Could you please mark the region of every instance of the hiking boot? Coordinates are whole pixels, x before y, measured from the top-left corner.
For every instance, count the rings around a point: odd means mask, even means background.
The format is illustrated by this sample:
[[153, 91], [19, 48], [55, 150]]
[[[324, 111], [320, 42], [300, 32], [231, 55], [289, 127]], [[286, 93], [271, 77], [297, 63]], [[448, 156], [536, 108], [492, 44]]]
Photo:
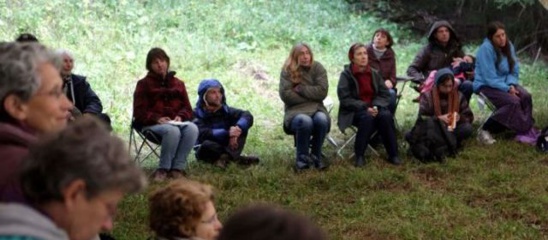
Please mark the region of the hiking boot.
[[309, 156], [307, 155], [302, 154], [297, 157], [296, 163], [294, 167], [294, 171], [298, 173], [302, 171], [310, 168], [310, 164], [309, 166], [311, 160]]
[[355, 167], [359, 167], [357, 168], [364, 167], [366, 164], [366, 162], [363, 156], [359, 156], [359, 158], [357, 155], [355, 162]]
[[171, 169], [168, 174], [167, 177], [173, 179], [185, 178], [187, 174], [186, 173], [184, 170], [176, 169]]
[[402, 163], [402, 162], [400, 158], [396, 156], [396, 157], [389, 158], [389, 162], [394, 165], [401, 165]]
[[478, 133], [477, 139], [480, 143], [488, 145], [494, 144], [496, 141], [488, 131], [484, 130], [480, 130], [479, 135]]
[[155, 182], [162, 182], [166, 180], [167, 178], [167, 171], [168, 170], [159, 168], [160, 169], [155, 170], [151, 176], [152, 181]]
[[321, 156], [319, 159], [318, 157], [314, 155], [310, 155], [309, 157], [314, 165], [316, 169], [321, 170], [319, 171], [327, 169], [328, 165], [324, 163], [326, 162], [324, 161], [322, 161]]
[[217, 159], [214, 163], [214, 165], [222, 169], [226, 169], [228, 163], [230, 159], [230, 158], [228, 154], [221, 154], [221, 155], [218, 160]]
[[240, 156], [238, 159], [237, 163], [243, 165], [254, 165], [258, 164], [260, 160], [259, 157], [249, 155], [251, 156]]

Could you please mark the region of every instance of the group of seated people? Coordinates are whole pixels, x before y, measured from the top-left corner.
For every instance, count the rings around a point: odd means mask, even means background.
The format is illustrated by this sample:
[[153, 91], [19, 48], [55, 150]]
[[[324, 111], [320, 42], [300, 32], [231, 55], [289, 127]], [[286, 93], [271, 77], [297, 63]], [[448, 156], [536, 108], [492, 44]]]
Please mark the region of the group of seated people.
[[[492, 144], [496, 141], [491, 134], [510, 129], [515, 132], [517, 141], [534, 145], [540, 132], [534, 125], [531, 96], [519, 83], [519, 64], [513, 45], [506, 36], [505, 25], [496, 21], [487, 25], [487, 34], [475, 57], [464, 53], [461, 42], [452, 26], [445, 20], [434, 22], [428, 34], [428, 42], [416, 56], [407, 71], [407, 75], [416, 83], [416, 89], [420, 92], [417, 122], [415, 126], [406, 136], [412, 149], [417, 141], [418, 125], [428, 118], [447, 129], [446, 135], [455, 140], [454, 153], [463, 148], [463, 141], [472, 135], [473, 114], [469, 107], [469, 103], [472, 93], [479, 93], [486, 97], [496, 108], [494, 113], [481, 128], [477, 139], [484, 144]], [[348, 51], [349, 64], [345, 65], [338, 82], [337, 93], [339, 100], [338, 127], [344, 133], [347, 128], [352, 127], [356, 132], [354, 147], [354, 166], [361, 167], [367, 164], [364, 154], [373, 136], [379, 136], [386, 150], [388, 162], [397, 165], [403, 163], [398, 154], [398, 146], [394, 121], [395, 106], [397, 95], [395, 54], [392, 49], [393, 41], [389, 32], [384, 29], [377, 29], [374, 34], [370, 44], [354, 43]], [[293, 47], [282, 69], [279, 88], [279, 95], [285, 105], [284, 129], [286, 133], [294, 135], [296, 143], [295, 170], [300, 172], [314, 166], [319, 169], [325, 169], [326, 165], [323, 161], [321, 147], [330, 127], [330, 117], [322, 101], [327, 96], [328, 84], [326, 71], [320, 63], [314, 59], [311, 47], [304, 43], [299, 43]]]
[[[112, 239], [112, 236], [101, 234], [113, 230], [117, 206], [125, 195], [140, 192], [147, 186], [147, 178], [128, 152], [125, 141], [110, 132], [110, 128], [101, 117], [85, 115], [74, 118], [73, 105], [63, 89], [65, 85], [61, 73], [60, 55], [37, 43], [24, 43], [9, 42], [0, 44], [0, 127], [0, 193], [0, 239], [70, 240]], [[180, 178], [150, 194], [150, 224], [154, 239], [205, 239], [245, 240], [274, 239], [281, 235], [285, 239], [325, 239], [323, 231], [305, 217], [277, 207], [260, 205], [243, 208], [228, 219], [224, 228], [217, 218], [211, 186]], [[247, 115], [241, 111], [237, 111], [226, 106], [223, 94], [224, 90], [218, 81], [209, 79], [201, 84], [199, 106], [203, 107], [201, 115], [212, 115], [197, 125], [206, 124], [210, 121], [220, 124], [217, 119], [225, 120], [237, 127], [226, 132], [233, 159], [245, 141], [246, 131], [252, 125], [252, 117], [245, 117], [233, 122], [228, 114]], [[204, 134], [204, 140], [218, 136], [214, 126]]]
[[[110, 230], [117, 205], [124, 195], [142, 190], [147, 185], [143, 173], [133, 162], [121, 139], [110, 133], [110, 119], [102, 110], [101, 102], [84, 77], [73, 74], [73, 57], [66, 49], [54, 52], [42, 45], [31, 35], [22, 35], [17, 42], [0, 43], [0, 153], [2, 157], [0, 174], [0, 239], [28, 236], [32, 239], [93, 239], [99, 232]], [[184, 179], [188, 154], [195, 147], [197, 159], [225, 168], [228, 162], [255, 164], [259, 158], [241, 155], [254, 117], [247, 111], [227, 106], [224, 86], [217, 79], [203, 79], [198, 86], [198, 100], [193, 110], [184, 83], [169, 69], [170, 58], [162, 48], [151, 48], [146, 59], [147, 75], [136, 83], [133, 120], [138, 131], [151, 131], [161, 142], [160, 162], [152, 177], [153, 181], [163, 181], [169, 178], [178, 179], [150, 196], [150, 226], [158, 239], [190, 238], [217, 239], [269, 239], [248, 233], [266, 226], [276, 230], [285, 229], [294, 235], [284, 239], [324, 239], [321, 231], [303, 219], [285, 211], [262, 206], [243, 211], [229, 220], [223, 229], [216, 215], [211, 187]], [[418, 54], [408, 70], [421, 89], [418, 119], [435, 119], [454, 135], [460, 148], [465, 139], [471, 136], [473, 116], [468, 104], [472, 92], [481, 93], [496, 107], [496, 111], [481, 128], [478, 138], [482, 143], [491, 144], [495, 142], [491, 134], [508, 129], [515, 132], [517, 141], [533, 144], [539, 131], [534, 127], [531, 96], [519, 83], [519, 66], [513, 45], [507, 38], [504, 25], [497, 21], [487, 26], [487, 35], [474, 58], [465, 56], [460, 41], [447, 21], [434, 22], [428, 38], [429, 42]], [[341, 132], [352, 126], [356, 129], [354, 166], [363, 167], [367, 163], [364, 153], [373, 135], [379, 135], [388, 155], [387, 160], [394, 165], [400, 165], [394, 118], [397, 93], [395, 78], [395, 54], [391, 47], [393, 43], [389, 32], [381, 28], [374, 33], [371, 44], [354, 43], [348, 50], [349, 63], [344, 66], [337, 87], [340, 104], [337, 124]], [[311, 47], [303, 42], [293, 47], [281, 71], [279, 95], [285, 105], [283, 127], [286, 133], [294, 135], [296, 148], [294, 169], [299, 172], [313, 167], [320, 170], [328, 168], [322, 153], [322, 146], [332, 124], [329, 113], [323, 103], [328, 91], [327, 71], [314, 57]], [[178, 205], [169, 201], [186, 202]], [[175, 219], [172, 224], [163, 224]]]

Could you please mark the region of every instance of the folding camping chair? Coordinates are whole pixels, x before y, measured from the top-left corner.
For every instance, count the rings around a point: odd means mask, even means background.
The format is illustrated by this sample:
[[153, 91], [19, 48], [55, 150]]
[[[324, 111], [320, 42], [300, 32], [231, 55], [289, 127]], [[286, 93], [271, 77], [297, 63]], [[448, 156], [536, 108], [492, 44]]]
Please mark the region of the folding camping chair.
[[493, 116], [496, 110], [496, 106], [482, 93], [480, 92], [476, 94], [477, 97], [478, 107], [482, 113], [485, 113], [489, 109], [489, 113], [487, 117], [481, 120], [481, 123], [478, 128], [477, 131], [478, 134], [483, 127], [487, 120]]
[[130, 126], [129, 147], [130, 155], [133, 150], [135, 155], [133, 160], [140, 165], [153, 153], [159, 160], [160, 157], [159, 150], [161, 142], [160, 136], [154, 133], [150, 130], [141, 130], [136, 124], [133, 117]]

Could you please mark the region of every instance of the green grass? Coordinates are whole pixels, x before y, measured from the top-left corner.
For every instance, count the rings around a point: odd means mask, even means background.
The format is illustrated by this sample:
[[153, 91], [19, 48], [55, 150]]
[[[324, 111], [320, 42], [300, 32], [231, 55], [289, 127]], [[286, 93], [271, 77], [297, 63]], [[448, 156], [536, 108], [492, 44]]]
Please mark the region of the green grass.
[[[132, 96], [136, 81], [145, 74], [145, 56], [149, 49], [156, 46], [166, 49], [171, 58], [171, 66], [185, 82], [191, 99], [195, 99], [197, 85], [202, 78], [215, 77], [222, 81], [227, 91], [228, 104], [249, 110], [255, 115], [256, 123], [251, 132], [245, 152], [259, 155], [263, 162], [246, 170], [233, 165], [224, 171], [195, 162], [192, 156], [189, 168], [191, 178], [212, 184], [218, 189], [217, 206], [221, 219], [225, 219], [238, 207], [253, 202], [273, 202], [307, 215], [322, 226], [332, 239], [533, 239], [548, 238], [548, 186], [545, 176], [548, 165], [548, 155], [539, 154], [531, 147], [516, 143], [502, 135], [495, 146], [481, 146], [474, 140], [469, 141], [464, 152], [444, 165], [433, 164], [427, 165], [416, 164], [405, 154], [406, 146], [400, 138], [401, 154], [406, 163], [400, 167], [390, 166], [380, 157], [372, 157], [372, 162], [364, 169], [354, 169], [349, 160], [336, 157], [334, 148], [326, 143], [325, 152], [333, 163], [330, 169], [323, 173], [312, 171], [297, 176], [289, 169], [294, 162], [293, 140], [282, 131], [283, 105], [277, 94], [279, 71], [293, 44], [299, 41], [309, 42], [316, 58], [326, 66], [330, 83], [329, 96], [336, 101], [332, 116], [336, 120], [338, 104], [335, 87], [343, 64], [347, 63], [346, 50], [355, 41], [368, 42], [376, 27], [388, 28], [394, 34], [399, 76], [403, 74], [424, 40], [405, 28], [367, 15], [354, 15], [344, 1], [232, 1], [228, 0], [206, 1], [189, 0], [185, 1], [113, 1], [109, 0], [89, 1], [36, 0], [18, 1], [0, 0], [0, 39], [11, 40], [20, 32], [35, 32], [42, 42], [54, 48], [62, 47], [72, 50], [76, 58], [76, 73], [86, 75], [103, 102], [106, 110], [113, 118], [115, 132], [127, 139], [132, 106]], [[147, 229], [147, 193], [158, 185], [153, 185], [145, 193], [125, 198], [121, 205], [113, 234], [119, 239], [145, 239], [149, 233]], [[548, 72], [545, 64], [539, 63], [532, 65], [522, 57], [521, 82], [534, 96], [534, 113], [539, 127], [548, 125], [548, 97], [544, 94], [548, 87]], [[411, 101], [417, 94], [407, 87], [397, 113], [397, 120], [404, 130], [411, 129], [418, 106]], [[331, 134], [341, 143], [345, 138], [333, 122]], [[265, 72], [270, 80], [254, 80], [251, 72]], [[151, 159], [142, 165], [148, 172], [157, 162]], [[477, 118], [484, 118], [473, 99], [472, 106]], [[472, 53], [478, 46], [467, 46]]]

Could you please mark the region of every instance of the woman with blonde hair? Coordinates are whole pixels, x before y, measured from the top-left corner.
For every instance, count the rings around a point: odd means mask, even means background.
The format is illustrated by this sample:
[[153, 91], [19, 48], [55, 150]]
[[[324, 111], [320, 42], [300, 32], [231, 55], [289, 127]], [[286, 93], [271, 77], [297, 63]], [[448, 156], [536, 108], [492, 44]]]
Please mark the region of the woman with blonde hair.
[[282, 69], [280, 78], [279, 91], [280, 98], [284, 103], [284, 109], [285, 113], [283, 126], [286, 133], [294, 135], [296, 147], [296, 164], [294, 168], [296, 172], [308, 169], [312, 163], [318, 170], [324, 170], [327, 166], [322, 159], [322, 146], [326, 136], [330, 128], [330, 120], [328, 112], [322, 101], [327, 97], [328, 89], [328, 81], [326, 71], [322, 64], [314, 60], [313, 54], [310, 46], [305, 43], [299, 43], [294, 46], [289, 55]]
[[222, 225], [218, 219], [214, 204], [214, 197], [212, 189], [210, 185], [200, 183], [195, 181], [179, 179], [173, 181], [166, 186], [152, 193], [149, 199], [149, 225], [151, 229], [155, 234], [155, 239], [162, 240], [169, 240], [192, 239], [213, 240], [217, 238], [222, 227]]

